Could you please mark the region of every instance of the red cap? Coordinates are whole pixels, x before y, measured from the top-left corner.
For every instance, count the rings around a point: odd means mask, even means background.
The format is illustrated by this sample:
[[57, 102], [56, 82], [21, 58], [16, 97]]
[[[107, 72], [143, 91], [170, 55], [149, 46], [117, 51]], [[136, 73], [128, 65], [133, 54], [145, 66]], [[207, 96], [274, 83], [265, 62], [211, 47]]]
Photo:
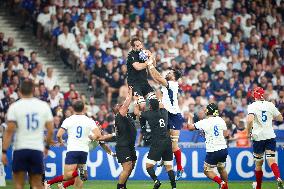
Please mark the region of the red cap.
[[264, 94], [265, 92], [263, 88], [261, 87], [256, 87], [253, 91], [252, 96], [255, 100], [259, 100], [264, 99]]

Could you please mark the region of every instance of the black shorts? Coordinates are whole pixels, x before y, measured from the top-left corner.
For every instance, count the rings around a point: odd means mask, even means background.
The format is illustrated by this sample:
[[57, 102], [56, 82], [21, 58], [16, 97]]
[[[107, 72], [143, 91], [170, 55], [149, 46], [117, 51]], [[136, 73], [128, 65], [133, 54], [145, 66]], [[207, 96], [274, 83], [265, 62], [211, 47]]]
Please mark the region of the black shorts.
[[143, 97], [147, 96], [150, 92], [154, 92], [153, 88], [150, 86], [148, 82], [147, 83], [141, 84], [133, 84], [133, 94], [136, 96], [143, 96]]
[[256, 154], [262, 154], [266, 151], [264, 150], [270, 150], [275, 152], [276, 150], [276, 142], [275, 138], [271, 138], [273, 139], [269, 139], [260, 141], [253, 141], [253, 152]]
[[133, 147], [123, 146], [117, 146], [115, 147], [116, 153], [116, 155], [119, 163], [124, 163], [130, 161], [136, 161], [137, 159], [135, 148], [133, 145]]
[[83, 151], [70, 151], [66, 153], [65, 163], [66, 165], [77, 164], [86, 164], [87, 160], [88, 153]]
[[216, 166], [217, 166], [218, 163], [225, 163], [226, 161], [226, 157], [227, 159], [228, 152], [227, 147], [226, 149], [218, 150], [220, 151], [211, 152], [207, 152], [205, 160], [205, 162], [209, 164], [209, 165]]
[[157, 144], [155, 141], [151, 146], [147, 157], [149, 160], [160, 161], [162, 159], [164, 161], [172, 161], [173, 159], [172, 144], [169, 139], [169, 141], [163, 142], [162, 141], [159, 143]]
[[27, 172], [33, 174], [43, 174], [44, 172], [43, 156], [43, 152], [38, 150], [24, 149], [20, 149], [22, 150], [15, 150], [13, 153], [13, 157], [12, 168], [13, 172]]

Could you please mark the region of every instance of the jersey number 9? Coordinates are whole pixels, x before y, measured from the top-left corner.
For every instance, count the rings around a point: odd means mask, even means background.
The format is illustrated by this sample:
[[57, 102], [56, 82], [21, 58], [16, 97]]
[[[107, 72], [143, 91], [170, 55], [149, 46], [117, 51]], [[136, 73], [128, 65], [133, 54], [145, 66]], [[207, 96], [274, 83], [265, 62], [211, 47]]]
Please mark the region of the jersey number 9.
[[76, 137], [79, 138], [81, 138], [82, 134], [82, 126], [78, 126], [77, 129], [77, 133]]
[[36, 113], [32, 113], [30, 114], [26, 114], [27, 128], [27, 130], [36, 130], [39, 126], [38, 114]]

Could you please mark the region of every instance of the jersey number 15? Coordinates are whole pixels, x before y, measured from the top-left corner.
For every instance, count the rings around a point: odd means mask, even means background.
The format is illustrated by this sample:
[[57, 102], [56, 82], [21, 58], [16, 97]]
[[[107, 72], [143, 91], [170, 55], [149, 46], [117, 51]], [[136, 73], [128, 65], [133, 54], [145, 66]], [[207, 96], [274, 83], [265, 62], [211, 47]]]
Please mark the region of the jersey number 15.
[[38, 114], [36, 113], [32, 113], [30, 114], [26, 114], [26, 120], [27, 126], [27, 130], [35, 130], [39, 127], [39, 123]]

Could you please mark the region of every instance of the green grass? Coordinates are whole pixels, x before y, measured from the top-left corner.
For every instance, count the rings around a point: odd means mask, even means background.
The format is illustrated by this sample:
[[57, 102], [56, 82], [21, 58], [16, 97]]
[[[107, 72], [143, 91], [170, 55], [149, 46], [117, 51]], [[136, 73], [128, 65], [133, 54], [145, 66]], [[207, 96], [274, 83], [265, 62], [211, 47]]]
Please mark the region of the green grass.
[[[208, 180], [207, 182], [203, 182], [193, 181], [195, 182], [187, 181], [179, 181], [177, 184], [177, 189], [217, 189], [218, 185]], [[99, 180], [101, 181], [86, 181], [83, 188], [86, 189], [115, 189], [116, 187], [116, 181], [103, 181]], [[127, 185], [127, 189], [152, 189], [153, 187], [153, 182], [149, 181], [132, 181], [130, 180]], [[229, 184], [229, 188], [232, 189], [250, 189], [252, 188], [251, 184], [253, 183], [251, 182], [232, 182], [230, 183]], [[274, 182], [264, 182], [262, 189], [276, 189], [276, 183]], [[163, 181], [161, 186], [160, 189], [171, 189], [170, 185], [168, 181]], [[8, 181], [7, 186], [5, 189], [13, 189], [11, 181]], [[57, 189], [57, 185], [56, 184], [52, 186], [53, 189]], [[29, 189], [28, 185], [27, 187], [26, 185], [25, 189]], [[72, 188], [74, 187], [69, 187]]]

